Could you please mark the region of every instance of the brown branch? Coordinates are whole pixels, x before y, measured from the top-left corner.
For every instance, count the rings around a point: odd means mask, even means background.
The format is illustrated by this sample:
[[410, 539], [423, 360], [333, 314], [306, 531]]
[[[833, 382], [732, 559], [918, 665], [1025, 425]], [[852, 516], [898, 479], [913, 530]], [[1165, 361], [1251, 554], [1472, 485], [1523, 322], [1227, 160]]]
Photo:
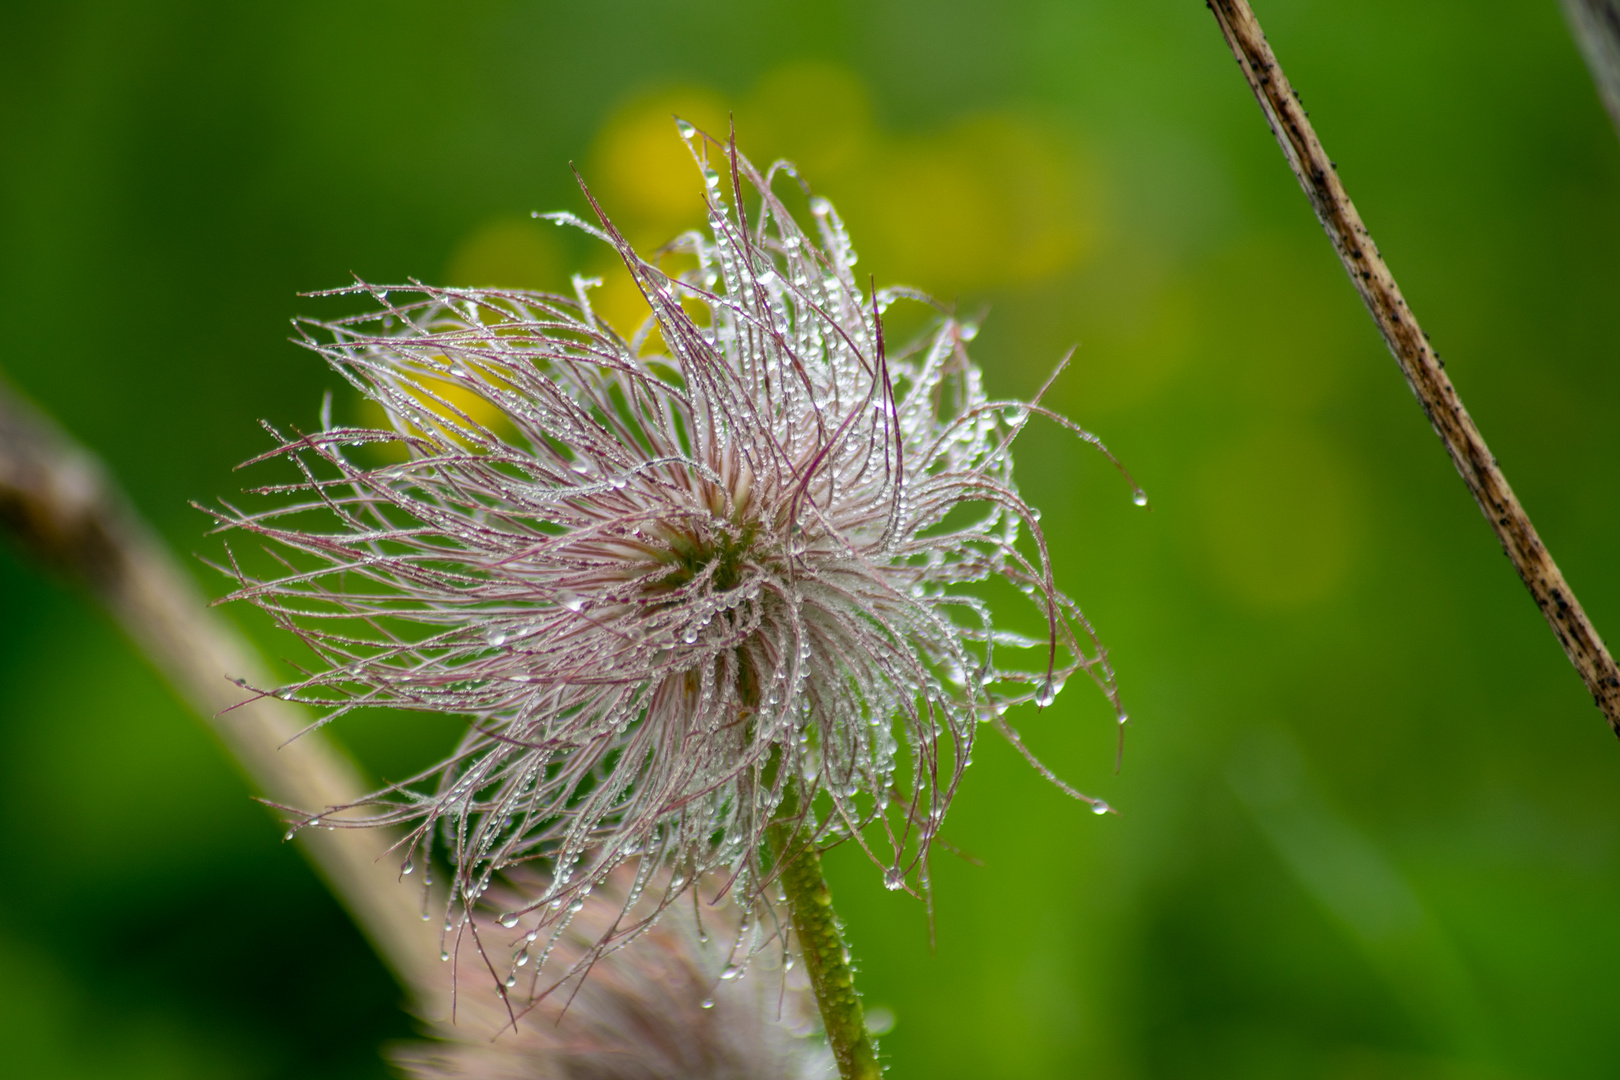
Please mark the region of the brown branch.
[[1615, 732], [1620, 736], [1620, 672], [1538, 535], [1465, 408], [1377, 250], [1278, 63], [1247, 0], [1207, 0], [1210, 7], [1293, 170], [1406, 379], [1504, 549]]
[[1601, 97], [1615, 127], [1620, 133], [1620, 0], [1560, 0], [1577, 42], [1597, 85]]
[[[248, 694], [226, 676], [261, 686], [274, 684], [251, 646], [229, 622], [210, 610], [198, 588], [121, 494], [94, 457], [0, 384], [0, 526], [45, 562], [87, 586], [114, 616], [120, 627], [222, 741], [258, 791], [274, 803], [317, 810], [354, 803], [368, 791], [353, 763], [317, 731], [294, 738], [311, 720], [300, 708], [272, 697], [241, 703]], [[439, 1019], [450, 981], [435, 960], [440, 949], [436, 926], [421, 919], [421, 889], [399, 884], [397, 858], [387, 853], [396, 836], [380, 828], [339, 828], [332, 831], [305, 829], [298, 834], [304, 852], [428, 1019]]]

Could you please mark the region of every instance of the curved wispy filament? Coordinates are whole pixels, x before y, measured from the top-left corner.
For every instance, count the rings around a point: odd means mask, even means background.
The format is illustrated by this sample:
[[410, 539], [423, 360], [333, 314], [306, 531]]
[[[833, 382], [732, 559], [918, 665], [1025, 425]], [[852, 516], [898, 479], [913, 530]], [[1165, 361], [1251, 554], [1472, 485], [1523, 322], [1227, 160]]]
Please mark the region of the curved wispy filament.
[[[262, 505], [216, 509], [220, 525], [261, 537], [279, 560], [270, 574], [231, 563], [237, 590], [307, 642], [321, 665], [275, 694], [321, 707], [328, 721], [363, 705], [427, 710], [469, 718], [458, 747], [438, 765], [372, 795], [370, 821], [411, 826], [409, 859], [440, 845], [455, 869], [451, 914], [459, 920], [504, 866], [539, 861], [547, 887], [521, 901], [509, 919], [559, 931], [585, 894], [627, 860], [676, 869], [658, 888], [669, 901], [700, 874], [720, 873], [744, 899], [762, 901], [761, 837], [790, 785], [818, 843], [857, 836], [896, 888], [927, 887], [925, 858], [968, 761], [979, 726], [1024, 701], [1046, 706], [1069, 676], [1084, 671], [1115, 700], [1114, 677], [1083, 616], [1055, 586], [1042, 532], [1014, 483], [1009, 446], [1039, 405], [989, 400], [965, 345], [972, 331], [944, 312], [919, 339], [896, 349], [882, 338], [882, 312], [911, 291], [863, 289], [843, 223], [826, 200], [810, 199], [808, 233], [771, 187], [793, 170], [779, 162], [769, 176], [695, 131], [687, 135], [705, 180], [709, 224], [643, 259], [601, 213], [598, 225], [557, 215], [617, 248], [652, 310], [628, 338], [594, 315], [583, 279], [570, 297], [520, 291], [358, 284], [335, 293], [371, 301], [364, 313], [302, 325], [305, 342], [389, 418], [386, 431], [337, 426], [285, 436], [261, 461], [292, 463], [291, 481], [258, 489]], [[1000, 612], [1023, 604], [1034, 639], [1010, 633]], [[312, 808], [307, 824], [353, 825]]]

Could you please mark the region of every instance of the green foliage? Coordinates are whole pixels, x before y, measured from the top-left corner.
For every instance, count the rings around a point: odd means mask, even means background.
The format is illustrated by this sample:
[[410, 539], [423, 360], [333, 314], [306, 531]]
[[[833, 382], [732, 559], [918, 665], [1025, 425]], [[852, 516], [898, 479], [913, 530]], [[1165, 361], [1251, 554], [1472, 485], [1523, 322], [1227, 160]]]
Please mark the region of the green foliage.
[[[622, 176], [657, 109], [734, 110], [744, 150], [803, 155], [810, 182], [836, 200], [880, 285], [903, 279], [988, 313], [974, 348], [996, 393], [1029, 395], [1071, 343], [1083, 345], [1047, 402], [1103, 436], [1154, 499], [1140, 511], [1109, 467], [1060, 433], [1034, 426], [1019, 442], [1020, 482], [1054, 540], [1060, 587], [1085, 601], [1118, 669], [1132, 721], [1117, 777], [1111, 714], [1076, 684], [1048, 712], [1008, 717], [1063, 776], [1122, 811], [1099, 818], [1050, 789], [998, 738], [984, 738], [944, 834], [986, 865], [936, 855], [936, 950], [920, 902], [882, 889], [858, 850], [826, 859], [868, 1002], [898, 1016], [881, 1046], [897, 1077], [1293, 1078], [1606, 1077], [1620, 1069], [1610, 992], [1620, 959], [1620, 752], [1486, 529], [1344, 279], [1201, 3], [1146, 0], [830, 4], [294, 3], [258, 7], [154, 0], [0, 7], [0, 306], [7, 373], [104, 458], [180, 551], [214, 550], [185, 501], [239, 488], [231, 466], [270, 445], [254, 420], [312, 427], [324, 388], [355, 409], [318, 360], [287, 343], [287, 317], [333, 310], [294, 293], [348, 280], [499, 276], [562, 287], [566, 270], [613, 271], [529, 210], [584, 209], [565, 163], [574, 160], [640, 241], [688, 224], [656, 176]], [[30, 1077], [334, 1077], [384, 1076], [375, 1046], [410, 1031], [393, 986], [197, 726], [81, 600], [0, 554], [0, 866], [0, 1046]], [[1620, 635], [1620, 424], [1620, 149], [1553, 3], [1266, 0], [1258, 11], [1373, 233], [1504, 467], [1599, 627]], [[377, 775], [399, 776], [450, 737], [442, 726], [381, 715], [342, 731]], [[634, 318], [635, 297], [621, 295], [608, 317]]]

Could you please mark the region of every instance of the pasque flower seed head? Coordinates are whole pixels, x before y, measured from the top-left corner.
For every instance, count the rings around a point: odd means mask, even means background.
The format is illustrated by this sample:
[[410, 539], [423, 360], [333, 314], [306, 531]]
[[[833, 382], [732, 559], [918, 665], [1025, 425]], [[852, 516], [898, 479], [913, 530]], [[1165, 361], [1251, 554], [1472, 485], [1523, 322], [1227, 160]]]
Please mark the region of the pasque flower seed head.
[[[455, 870], [450, 902], [465, 910], [503, 866], [540, 860], [548, 884], [511, 913], [565, 921], [587, 892], [625, 862], [676, 869], [658, 888], [671, 899], [699, 874], [722, 871], [745, 898], [762, 899], [761, 836], [786, 798], [819, 842], [857, 836], [895, 887], [926, 886], [926, 858], [984, 721], [1018, 741], [1002, 714], [1021, 701], [1046, 706], [1071, 674], [1084, 671], [1114, 700], [1113, 676], [1080, 611], [1055, 585], [1037, 515], [1017, 494], [1009, 447], [1040, 404], [990, 400], [966, 348], [975, 328], [934, 307], [926, 332], [901, 346], [884, 338], [883, 312], [896, 300], [932, 304], [914, 291], [866, 286], [839, 214], [822, 198], [808, 200], [809, 232], [788, 208], [797, 178], [785, 162], [762, 174], [741, 155], [682, 125], [703, 178], [708, 222], [644, 259], [594, 203], [599, 223], [550, 214], [615, 248], [652, 311], [628, 337], [593, 313], [589, 281], [576, 278], [572, 297], [521, 291], [357, 284], [337, 293], [371, 300], [371, 311], [302, 326], [304, 341], [389, 418], [384, 430], [337, 426], [286, 436], [264, 457], [293, 463], [295, 480], [254, 490], [268, 505], [215, 511], [222, 526], [260, 536], [281, 560], [276, 574], [254, 576], [233, 560], [237, 590], [303, 639], [321, 664], [276, 694], [322, 707], [328, 719], [370, 705], [465, 716], [466, 732], [443, 762], [374, 794], [369, 815], [314, 813], [303, 824], [411, 824], [411, 858], [440, 842]], [[1031, 604], [1034, 639], [1007, 631], [999, 607]], [[878, 820], [888, 849], [867, 843]]]
[[[739, 904], [708, 904], [713, 888], [704, 888], [699, 920], [684, 904], [668, 914], [646, 934], [616, 950], [598, 948], [620, 923], [638, 918], [653, 902], [626, 903], [636, 868], [626, 865], [591, 894], [563, 933], [532, 939], [521, 928], [505, 929], [482, 911], [447, 945], [458, 973], [454, 1021], [433, 1023], [428, 1030], [440, 1041], [397, 1044], [390, 1055], [405, 1075], [416, 1080], [824, 1080], [838, 1075], [826, 1046], [813, 1036], [817, 1009], [799, 967], [781, 971], [782, 951], [768, 948], [745, 977], [737, 964], [764, 936], [744, 925]], [[545, 888], [545, 878], [520, 867], [488, 899], [510, 904]]]

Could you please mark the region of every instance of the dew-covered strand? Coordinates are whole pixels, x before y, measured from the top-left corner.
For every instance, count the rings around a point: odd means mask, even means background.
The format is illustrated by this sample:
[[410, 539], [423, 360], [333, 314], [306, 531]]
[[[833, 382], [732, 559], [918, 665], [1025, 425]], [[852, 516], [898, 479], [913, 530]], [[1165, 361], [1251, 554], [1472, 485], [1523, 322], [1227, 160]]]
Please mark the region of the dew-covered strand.
[[576, 278], [574, 294], [359, 284], [340, 291], [373, 304], [363, 313], [301, 325], [305, 342], [387, 417], [388, 426], [277, 434], [280, 471], [242, 507], [222, 505], [218, 521], [268, 544], [277, 562], [231, 561], [237, 591], [301, 637], [321, 663], [277, 694], [321, 707], [328, 721], [359, 707], [384, 706], [465, 716], [465, 731], [445, 760], [370, 797], [370, 822], [412, 826], [406, 866], [437, 851], [454, 866], [451, 905], [472, 905], [502, 868], [526, 861], [546, 868], [546, 887], [507, 913], [556, 927], [626, 858], [678, 870], [654, 886], [667, 901], [698, 876], [716, 871], [763, 904], [762, 841], [790, 782], [799, 788], [803, 835], [818, 846], [867, 831], [880, 872], [903, 883], [926, 856], [984, 723], [1025, 702], [1049, 707], [1069, 676], [1084, 671], [1115, 701], [1113, 677], [1080, 610], [1055, 586], [1040, 525], [1014, 486], [1010, 445], [1040, 405], [990, 400], [965, 347], [976, 329], [940, 312], [918, 339], [885, 340], [878, 311], [919, 295], [901, 288], [873, 291], [854, 274], [857, 258], [835, 208], [817, 198], [807, 232], [772, 191], [786, 166], [765, 174], [682, 127], [706, 178], [709, 229], [685, 234], [649, 259], [635, 253], [608, 221], [553, 217], [616, 248], [652, 308], [644, 326], [611, 328], [592, 311], [589, 281]]

